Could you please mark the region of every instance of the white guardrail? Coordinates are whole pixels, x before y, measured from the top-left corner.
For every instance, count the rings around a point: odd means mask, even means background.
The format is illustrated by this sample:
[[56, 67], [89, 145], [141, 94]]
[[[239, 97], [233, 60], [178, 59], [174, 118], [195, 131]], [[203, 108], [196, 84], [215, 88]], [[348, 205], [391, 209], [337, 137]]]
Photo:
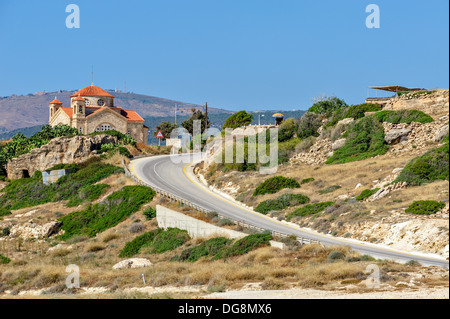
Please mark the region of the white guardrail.
[[[205, 214], [212, 213], [217, 214], [218, 219], [226, 219], [230, 220], [235, 224], [242, 227], [249, 229], [253, 229], [262, 232], [268, 230], [263, 228], [253, 225], [243, 221], [238, 220], [219, 214], [218, 212], [212, 211], [183, 198], [176, 195], [168, 192], [159, 188], [154, 185], [149, 184], [141, 180], [131, 173], [128, 168], [124, 160], [122, 158], [122, 162], [125, 173], [125, 175], [133, 180], [140, 185], [148, 187], [155, 191], [155, 193], [162, 197], [168, 198], [171, 202], [177, 202], [182, 205], [192, 208], [200, 212]], [[319, 241], [301, 237], [299, 236], [295, 236], [297, 241], [302, 245], [305, 244], [321, 244]], [[291, 237], [295, 235], [286, 234], [281, 232], [271, 231], [272, 237], [285, 238]]]

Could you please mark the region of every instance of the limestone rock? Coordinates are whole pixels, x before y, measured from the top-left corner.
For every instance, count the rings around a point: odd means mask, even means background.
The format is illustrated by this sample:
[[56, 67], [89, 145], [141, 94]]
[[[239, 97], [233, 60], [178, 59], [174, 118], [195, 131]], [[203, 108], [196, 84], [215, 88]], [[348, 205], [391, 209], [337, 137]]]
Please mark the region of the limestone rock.
[[103, 144], [111, 143], [115, 144], [118, 142], [117, 137], [108, 135], [100, 134], [102, 135], [88, 136], [62, 137], [53, 139], [49, 143], [31, 151], [31, 152], [12, 159], [7, 164], [7, 174], [9, 179], [16, 179], [31, 176], [38, 170], [43, 171], [49, 169], [58, 164], [66, 164], [82, 162], [95, 154], [100, 149]]
[[342, 138], [337, 140], [332, 144], [332, 150], [334, 151], [344, 146], [346, 142], [346, 138]]
[[152, 264], [148, 259], [142, 258], [130, 258], [132, 259], [127, 259], [122, 261], [118, 263], [113, 266], [113, 269], [118, 269], [137, 268], [142, 268], [151, 266]]
[[411, 133], [411, 129], [392, 129], [385, 134], [385, 141], [389, 144], [391, 145], [396, 144], [402, 141], [404, 141], [408, 139], [408, 135]]
[[351, 123], [355, 120], [352, 118], [348, 118], [341, 120], [336, 124], [339, 125], [346, 125]]
[[449, 125], [447, 124], [439, 129], [436, 134], [434, 138], [435, 143], [436, 142], [440, 142], [446, 135], [449, 135]]

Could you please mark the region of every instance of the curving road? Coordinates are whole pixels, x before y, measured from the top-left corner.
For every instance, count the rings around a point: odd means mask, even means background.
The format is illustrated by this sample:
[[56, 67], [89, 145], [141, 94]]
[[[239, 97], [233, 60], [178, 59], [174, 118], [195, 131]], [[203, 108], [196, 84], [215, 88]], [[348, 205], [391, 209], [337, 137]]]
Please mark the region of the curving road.
[[450, 261], [435, 257], [408, 253], [358, 241], [334, 237], [303, 229], [293, 224], [278, 221], [244, 207], [211, 191], [195, 178], [190, 164], [201, 160], [201, 154], [184, 154], [171, 156], [167, 155], [142, 158], [134, 160], [130, 163], [130, 170], [136, 177], [149, 184], [176, 195], [209, 210], [214, 211], [236, 220], [241, 220], [253, 225], [281, 233], [290, 234], [319, 241], [325, 245], [346, 245], [361, 253], [373, 256], [377, 258], [395, 260], [401, 262], [405, 262], [413, 259], [418, 261], [423, 265], [430, 265], [448, 268]]

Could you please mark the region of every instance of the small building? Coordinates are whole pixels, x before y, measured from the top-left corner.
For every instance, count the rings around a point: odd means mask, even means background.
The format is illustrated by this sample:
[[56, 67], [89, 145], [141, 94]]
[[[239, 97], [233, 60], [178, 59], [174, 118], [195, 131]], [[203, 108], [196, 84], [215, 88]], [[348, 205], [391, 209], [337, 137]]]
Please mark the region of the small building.
[[60, 170], [56, 170], [46, 171], [42, 172], [43, 183], [46, 185], [47, 185], [51, 184], [55, 182], [60, 178], [65, 175], [70, 174], [70, 169], [58, 169]]

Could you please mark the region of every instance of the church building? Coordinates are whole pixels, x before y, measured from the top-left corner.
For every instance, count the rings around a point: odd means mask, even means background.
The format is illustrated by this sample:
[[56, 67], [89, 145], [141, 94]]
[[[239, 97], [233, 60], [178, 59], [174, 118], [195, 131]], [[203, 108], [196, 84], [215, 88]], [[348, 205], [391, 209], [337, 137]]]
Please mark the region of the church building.
[[120, 107], [114, 106], [114, 96], [93, 84], [80, 90], [71, 96], [71, 103], [70, 107], [64, 107], [61, 102], [55, 98], [49, 105], [49, 125], [54, 126], [64, 124], [78, 129], [80, 133], [87, 134], [109, 130], [116, 130], [124, 134], [128, 134], [138, 142], [148, 145], [148, 128], [144, 124], [144, 120], [135, 110], [125, 110]]

